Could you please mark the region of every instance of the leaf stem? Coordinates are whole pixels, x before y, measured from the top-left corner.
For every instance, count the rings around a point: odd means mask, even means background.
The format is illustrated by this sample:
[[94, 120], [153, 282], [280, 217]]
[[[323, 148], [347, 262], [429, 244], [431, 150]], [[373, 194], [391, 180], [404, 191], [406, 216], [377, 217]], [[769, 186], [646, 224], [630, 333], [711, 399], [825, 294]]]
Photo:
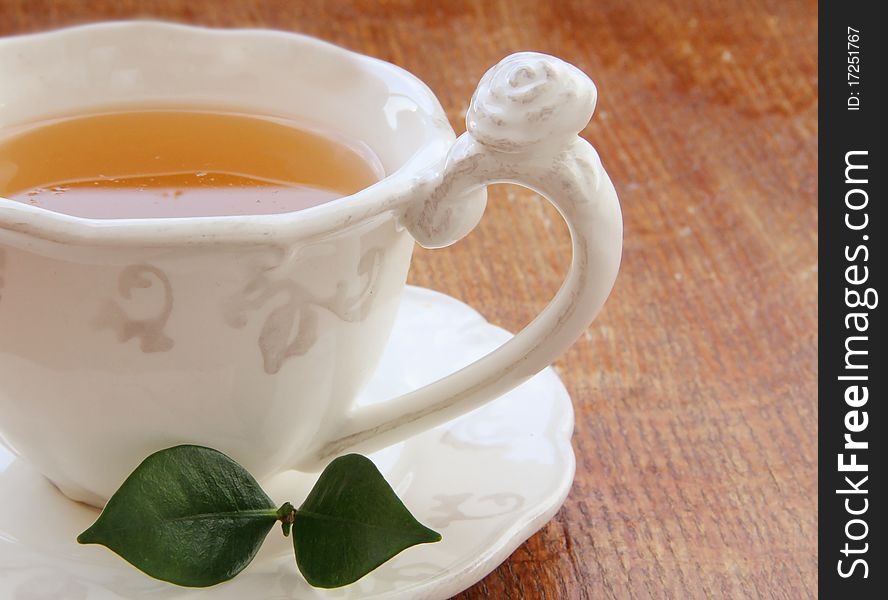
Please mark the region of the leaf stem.
[[289, 536], [292, 526], [295, 521], [297, 511], [290, 502], [285, 502], [275, 513], [276, 517], [281, 521], [282, 530], [285, 537]]

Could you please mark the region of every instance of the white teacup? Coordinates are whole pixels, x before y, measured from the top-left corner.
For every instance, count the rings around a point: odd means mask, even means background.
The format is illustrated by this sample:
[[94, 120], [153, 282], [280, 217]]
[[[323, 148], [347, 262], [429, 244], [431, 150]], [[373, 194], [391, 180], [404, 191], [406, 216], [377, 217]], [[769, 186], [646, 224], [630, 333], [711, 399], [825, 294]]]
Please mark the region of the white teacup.
[[[300, 212], [270, 216], [95, 220], [72, 217], [0, 198], [0, 439], [29, 460], [71, 498], [101, 506], [140, 460], [159, 448], [186, 442], [211, 446], [230, 454], [261, 479], [286, 468], [315, 469], [345, 450], [372, 451], [452, 419], [504, 393], [546, 367], [577, 338], [601, 308], [613, 285], [620, 261], [622, 229], [618, 197], [593, 148], [577, 135], [590, 119], [596, 100], [595, 86], [580, 70], [554, 57], [526, 52], [505, 58], [482, 78], [467, 114], [467, 132], [457, 139], [435, 97], [421, 81], [398, 67], [305, 36], [264, 30], [213, 30], [152, 22], [120, 22], [0, 39], [0, 131], [23, 123], [110, 106], [199, 105], [296, 118], [363, 140], [381, 158], [387, 177], [357, 194]], [[405, 282], [415, 240], [427, 247], [445, 247], [466, 235], [479, 221], [486, 205], [486, 184], [509, 181], [536, 190], [550, 200], [566, 219], [573, 239], [573, 258], [564, 285], [545, 310], [510, 342], [473, 364], [437, 382], [383, 404], [355, 410], [354, 399], [375, 368], [389, 335]]]

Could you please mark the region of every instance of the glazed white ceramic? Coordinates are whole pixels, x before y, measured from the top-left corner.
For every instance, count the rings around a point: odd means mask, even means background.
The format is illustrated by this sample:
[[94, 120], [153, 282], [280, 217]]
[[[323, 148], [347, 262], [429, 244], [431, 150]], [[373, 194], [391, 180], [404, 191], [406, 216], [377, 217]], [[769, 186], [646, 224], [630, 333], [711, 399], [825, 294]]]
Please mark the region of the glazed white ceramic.
[[[291, 543], [274, 528], [255, 562], [232, 582], [204, 590], [187, 590], [149, 579], [104, 548], [76, 545], [75, 536], [91, 524], [99, 512], [68, 501], [26, 461], [0, 449], [0, 596], [7, 600], [284, 600], [324, 598], [347, 599], [446, 599], [481, 579], [554, 515], [565, 497], [573, 479], [574, 459], [570, 443], [573, 415], [570, 399], [554, 371], [548, 369], [483, 408], [371, 456], [418, 519], [442, 532], [443, 542], [409, 549], [351, 587], [331, 591], [313, 590], [304, 582], [295, 565]], [[448, 296], [408, 286], [391, 339], [377, 371], [356, 404], [367, 407], [441, 377], [502, 344], [512, 336], [486, 322], [474, 310]], [[292, 471], [275, 476], [265, 484], [275, 502], [298, 501], [306, 495], [316, 477]]]
[[[527, 53], [508, 57], [483, 76], [467, 113], [467, 133], [456, 139], [438, 102], [425, 84], [398, 67], [301, 35], [259, 30], [220, 31], [151, 22], [126, 22], [88, 26], [0, 40], [0, 131], [53, 116], [127, 105], [210, 106], [308, 121], [367, 143], [381, 160], [388, 176], [374, 186], [346, 198], [297, 213], [270, 216], [88, 221], [0, 199], [0, 434], [16, 453], [26, 457], [69, 497], [101, 506], [140, 459], [156, 449], [188, 441], [221, 449], [262, 479], [287, 468], [314, 469], [345, 450], [373, 451], [445, 422], [500, 396], [547, 366], [577, 338], [603, 305], [615, 279], [621, 251], [621, 216], [615, 191], [593, 148], [577, 135], [593, 115], [596, 88], [580, 70], [551, 56]], [[447, 246], [468, 233], [480, 218], [486, 203], [485, 184], [511, 181], [537, 190], [561, 210], [573, 237], [573, 259], [562, 289], [543, 312], [508, 344], [449, 376], [381, 404], [359, 408], [353, 403], [381, 356], [400, 301], [415, 240], [428, 247]], [[508, 260], [509, 247], [489, 259]]]

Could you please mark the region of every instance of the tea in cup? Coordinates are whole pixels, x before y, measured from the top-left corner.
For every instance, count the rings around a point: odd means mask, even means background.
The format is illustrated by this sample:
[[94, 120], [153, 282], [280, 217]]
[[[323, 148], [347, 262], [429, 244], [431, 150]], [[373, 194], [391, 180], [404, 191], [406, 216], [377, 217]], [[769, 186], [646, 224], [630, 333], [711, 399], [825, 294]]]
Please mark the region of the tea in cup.
[[92, 219], [227, 216], [293, 212], [338, 199], [364, 189], [384, 177], [380, 162], [366, 145], [329, 132], [311, 131], [291, 121], [209, 110], [156, 108], [149, 110], [123, 110], [71, 116], [26, 126], [0, 140], [0, 163], [10, 175], [0, 180], [0, 196], [65, 214]]

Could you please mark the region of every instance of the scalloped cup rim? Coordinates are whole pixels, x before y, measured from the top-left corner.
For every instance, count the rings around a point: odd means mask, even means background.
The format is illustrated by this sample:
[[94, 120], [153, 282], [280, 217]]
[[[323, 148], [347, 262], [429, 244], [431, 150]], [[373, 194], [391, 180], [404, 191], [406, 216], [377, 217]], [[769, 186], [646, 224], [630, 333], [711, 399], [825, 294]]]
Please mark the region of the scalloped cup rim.
[[440, 103], [432, 91], [421, 79], [395, 64], [362, 54], [309, 35], [281, 30], [257, 28], [217, 28], [146, 19], [110, 21], [71, 26], [48, 31], [0, 37], [0, 53], [20, 44], [38, 43], [49, 38], [78, 35], [99, 29], [172, 30], [210, 37], [232, 37], [246, 35], [288, 38], [317, 51], [376, 70], [377, 76], [395, 78], [413, 94], [418, 106], [424, 109], [426, 119], [424, 140], [410, 156], [378, 182], [353, 194], [313, 207], [293, 212], [263, 215], [141, 218], [125, 219], [93, 219], [74, 216], [26, 205], [0, 196], [0, 229], [51, 242], [102, 245], [136, 244], [143, 245], [189, 245], [226, 242], [239, 243], [263, 243], [273, 240], [306, 237], [360, 222], [386, 210], [381, 204], [388, 198], [408, 193], [414, 184], [414, 175], [438, 163], [456, 138]]

